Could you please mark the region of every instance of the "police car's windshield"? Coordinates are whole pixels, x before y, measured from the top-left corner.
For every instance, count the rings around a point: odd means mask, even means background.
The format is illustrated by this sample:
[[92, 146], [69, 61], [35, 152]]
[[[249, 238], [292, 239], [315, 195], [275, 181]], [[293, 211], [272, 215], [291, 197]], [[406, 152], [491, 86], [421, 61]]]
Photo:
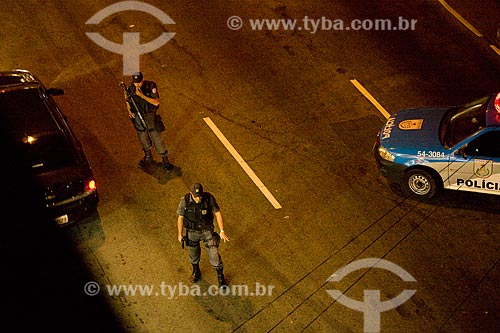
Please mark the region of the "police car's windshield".
[[485, 116], [485, 109], [491, 96], [487, 96], [466, 104], [462, 106], [450, 109], [443, 118], [440, 127], [440, 140], [443, 146], [450, 148], [462, 140], [473, 134], [485, 126], [486, 117]]

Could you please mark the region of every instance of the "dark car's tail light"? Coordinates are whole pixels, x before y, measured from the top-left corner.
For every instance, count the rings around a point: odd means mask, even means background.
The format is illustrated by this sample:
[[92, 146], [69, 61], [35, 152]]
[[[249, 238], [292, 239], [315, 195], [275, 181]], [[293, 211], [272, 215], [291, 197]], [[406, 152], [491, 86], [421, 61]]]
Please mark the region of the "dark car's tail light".
[[94, 179], [90, 179], [85, 182], [85, 186], [84, 188], [85, 192], [92, 192], [96, 190], [97, 189], [95, 180]]

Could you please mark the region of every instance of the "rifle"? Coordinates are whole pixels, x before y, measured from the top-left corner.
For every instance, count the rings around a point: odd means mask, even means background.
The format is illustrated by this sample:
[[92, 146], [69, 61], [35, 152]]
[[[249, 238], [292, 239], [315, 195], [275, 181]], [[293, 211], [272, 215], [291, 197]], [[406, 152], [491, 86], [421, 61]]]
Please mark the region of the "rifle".
[[148, 130], [148, 128], [143, 116], [140, 111], [130, 93], [128, 92], [126, 87], [123, 81], [119, 83], [119, 85], [124, 91], [127, 96], [127, 102], [132, 103], [133, 106], [136, 112], [134, 113], [138, 116], [141, 123], [141, 124], [145, 130]]

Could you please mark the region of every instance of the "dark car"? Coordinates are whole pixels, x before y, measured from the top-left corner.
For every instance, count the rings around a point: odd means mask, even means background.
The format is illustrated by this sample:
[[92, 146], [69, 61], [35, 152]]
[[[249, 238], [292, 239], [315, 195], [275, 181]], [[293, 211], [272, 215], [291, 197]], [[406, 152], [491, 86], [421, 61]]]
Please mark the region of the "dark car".
[[66, 225], [79, 221], [96, 214], [99, 198], [92, 170], [85, 155], [81, 144], [70, 127], [66, 117], [61, 111], [52, 96], [64, 94], [61, 89], [52, 88], [46, 89], [42, 83], [31, 73], [25, 70], [0, 71], [0, 114], [2, 115], [3, 135], [18, 157], [19, 168], [26, 166], [27, 173], [24, 177], [30, 177], [33, 181], [35, 190], [27, 189], [41, 206], [46, 215], [43, 217], [60, 225]]

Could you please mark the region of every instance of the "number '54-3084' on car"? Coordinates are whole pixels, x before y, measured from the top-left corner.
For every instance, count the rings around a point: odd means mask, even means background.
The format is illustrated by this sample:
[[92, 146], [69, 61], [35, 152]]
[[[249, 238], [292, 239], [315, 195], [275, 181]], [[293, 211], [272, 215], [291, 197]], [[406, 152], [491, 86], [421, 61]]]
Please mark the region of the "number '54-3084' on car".
[[391, 116], [378, 133], [373, 150], [376, 162], [382, 175], [391, 183], [397, 183], [405, 196], [430, 198], [443, 188], [448, 189], [500, 195], [500, 93], [494, 93], [480, 98], [465, 104], [451, 107], [429, 108], [418, 108], [402, 110]]

